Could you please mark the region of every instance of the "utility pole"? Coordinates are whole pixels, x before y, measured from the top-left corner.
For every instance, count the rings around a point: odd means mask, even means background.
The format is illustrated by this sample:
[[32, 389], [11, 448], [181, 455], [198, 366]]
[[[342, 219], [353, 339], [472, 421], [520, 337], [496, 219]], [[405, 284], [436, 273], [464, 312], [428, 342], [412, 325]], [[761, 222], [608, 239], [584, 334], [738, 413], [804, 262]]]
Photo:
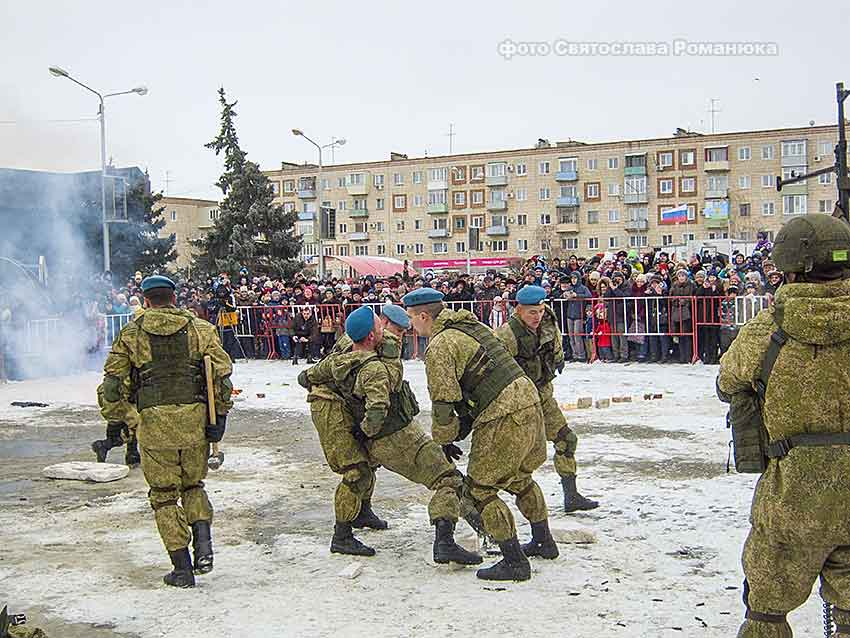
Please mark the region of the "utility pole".
[[454, 124], [450, 122], [449, 127], [449, 131], [446, 135], [449, 139], [449, 155], [453, 154], [453, 138], [456, 134], [454, 132]]
[[170, 171], [166, 170], [165, 173], [165, 195], [167, 196], [169, 195], [170, 177]]
[[711, 133], [714, 134], [716, 130], [715, 114], [721, 112], [721, 110], [715, 106], [715, 102], [719, 102], [719, 100], [715, 98], [710, 98], [710, 107], [708, 111], [710, 115], [711, 125]]

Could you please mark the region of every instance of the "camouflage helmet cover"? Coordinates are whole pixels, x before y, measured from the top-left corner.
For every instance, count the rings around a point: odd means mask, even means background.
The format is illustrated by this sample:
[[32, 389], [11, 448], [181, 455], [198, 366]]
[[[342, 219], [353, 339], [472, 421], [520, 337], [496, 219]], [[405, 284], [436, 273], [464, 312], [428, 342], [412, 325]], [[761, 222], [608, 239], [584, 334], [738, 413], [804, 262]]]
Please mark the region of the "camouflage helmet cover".
[[822, 214], [813, 214], [792, 219], [782, 226], [777, 235], [771, 257], [777, 268], [785, 272], [806, 273], [814, 271], [832, 270], [850, 265], [850, 225], [841, 219]]

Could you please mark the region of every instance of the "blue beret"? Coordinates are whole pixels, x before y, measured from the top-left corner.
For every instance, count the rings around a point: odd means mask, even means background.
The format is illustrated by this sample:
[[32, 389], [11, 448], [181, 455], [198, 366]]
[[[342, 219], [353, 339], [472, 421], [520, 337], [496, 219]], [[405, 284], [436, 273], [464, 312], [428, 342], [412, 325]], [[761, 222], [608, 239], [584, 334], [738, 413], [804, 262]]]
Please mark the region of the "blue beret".
[[407, 330], [410, 326], [410, 319], [406, 312], [399, 306], [394, 304], [385, 304], [382, 308], [382, 314], [388, 318], [393, 323], [405, 330]]
[[421, 288], [406, 294], [402, 299], [404, 306], [409, 308], [410, 307], [443, 301], [444, 295], [440, 291], [430, 288]]
[[370, 306], [361, 306], [347, 317], [345, 324], [345, 329], [346, 333], [354, 342], [358, 342], [367, 337], [370, 332], [374, 329], [374, 323], [375, 315]]
[[547, 294], [543, 287], [532, 285], [523, 287], [517, 294], [516, 297], [517, 302], [522, 305], [538, 305], [546, 298]]
[[172, 290], [176, 290], [176, 285], [170, 278], [160, 275], [155, 275], [145, 278], [141, 283], [141, 288], [143, 293], [144, 293], [157, 288], [168, 288]]

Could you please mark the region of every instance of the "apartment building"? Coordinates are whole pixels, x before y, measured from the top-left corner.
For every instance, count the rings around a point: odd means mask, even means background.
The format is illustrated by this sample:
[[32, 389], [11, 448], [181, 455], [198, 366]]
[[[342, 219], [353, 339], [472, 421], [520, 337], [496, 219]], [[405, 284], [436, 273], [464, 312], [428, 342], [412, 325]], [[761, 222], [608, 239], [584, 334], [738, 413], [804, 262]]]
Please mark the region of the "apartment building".
[[[330, 238], [322, 243], [327, 265], [333, 270], [333, 256], [385, 256], [408, 260], [418, 267], [462, 267], [470, 256], [474, 266], [496, 266], [537, 254], [555, 256], [681, 245], [688, 241], [732, 238], [751, 241], [760, 229], [774, 234], [791, 215], [831, 212], [837, 196], [834, 175], [776, 190], [776, 177], [802, 173], [832, 164], [837, 136], [837, 126], [811, 127], [715, 134], [700, 134], [678, 129], [672, 137], [588, 144], [574, 141], [551, 144], [542, 139], [535, 148], [412, 159], [394, 152], [389, 161], [327, 166], [282, 164], [281, 170], [264, 171], [273, 184], [277, 202], [298, 214], [298, 233], [304, 236], [304, 258], [314, 262], [319, 248], [314, 220], [319, 205], [332, 210]], [[686, 220], [672, 224], [661, 217], [664, 210], [687, 206]], [[479, 228], [478, 246], [469, 246], [469, 228]]]
[[176, 260], [177, 268], [187, 268], [191, 264], [193, 251], [192, 241], [202, 238], [207, 231], [212, 228], [220, 213], [218, 202], [211, 200], [174, 197], [162, 197], [157, 205], [164, 207], [162, 215], [166, 225], [159, 232], [159, 237], [166, 237], [174, 233], [176, 240], [175, 247], [178, 255]]

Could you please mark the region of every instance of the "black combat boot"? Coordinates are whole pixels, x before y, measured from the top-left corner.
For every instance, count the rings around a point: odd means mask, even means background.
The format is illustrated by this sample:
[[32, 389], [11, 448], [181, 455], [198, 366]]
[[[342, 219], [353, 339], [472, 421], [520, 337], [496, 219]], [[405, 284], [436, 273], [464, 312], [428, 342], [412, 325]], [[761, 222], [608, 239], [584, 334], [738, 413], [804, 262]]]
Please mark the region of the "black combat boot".
[[331, 544], [331, 553], [335, 553], [360, 556], [375, 556], [375, 550], [361, 542], [353, 536], [351, 523], [337, 521], [335, 526]]
[[521, 547], [516, 537], [499, 543], [504, 558], [491, 567], [478, 570], [476, 575], [479, 579], [495, 581], [521, 581], [530, 580], [531, 570], [530, 564]]
[[110, 438], [112, 437], [101, 440], [94, 441], [91, 445], [92, 450], [96, 455], [98, 463], [106, 463], [108, 452], [113, 448], [122, 446], [123, 442], [121, 438]]
[[192, 524], [193, 538], [194, 566], [194, 572], [199, 575], [208, 573], [213, 570], [213, 550], [211, 538], [211, 529], [209, 521], [198, 521]]
[[292, 366], [299, 365], [299, 361], [298, 360], [294, 355], [291, 360]]
[[166, 585], [182, 588], [189, 588], [195, 586], [195, 581], [190, 554], [188, 548], [184, 548], [169, 553], [174, 568], [170, 573], [165, 575], [163, 580]]
[[585, 511], [595, 509], [600, 505], [597, 501], [588, 499], [583, 496], [577, 491], [575, 475], [565, 475], [561, 479], [564, 495], [564, 509], [567, 514], [576, 511]]
[[370, 500], [363, 499], [360, 511], [355, 519], [351, 522], [351, 526], [356, 529], [367, 528], [375, 530], [385, 530], [389, 527], [387, 521], [379, 518], [372, 509]]
[[435, 539], [433, 549], [433, 554], [434, 562], [438, 564], [447, 564], [451, 562], [464, 565], [476, 565], [481, 563], [482, 559], [478, 554], [468, 551], [457, 544], [454, 538], [455, 523], [445, 519], [439, 519], [435, 521]]
[[132, 438], [126, 443], [125, 460], [125, 465], [132, 468], [139, 466], [141, 461], [136, 438]]
[[532, 540], [528, 543], [522, 546], [523, 553], [528, 557], [538, 556], [547, 559], [556, 559], [559, 555], [559, 550], [549, 530], [548, 520], [535, 523], [531, 523], [532, 536]]

